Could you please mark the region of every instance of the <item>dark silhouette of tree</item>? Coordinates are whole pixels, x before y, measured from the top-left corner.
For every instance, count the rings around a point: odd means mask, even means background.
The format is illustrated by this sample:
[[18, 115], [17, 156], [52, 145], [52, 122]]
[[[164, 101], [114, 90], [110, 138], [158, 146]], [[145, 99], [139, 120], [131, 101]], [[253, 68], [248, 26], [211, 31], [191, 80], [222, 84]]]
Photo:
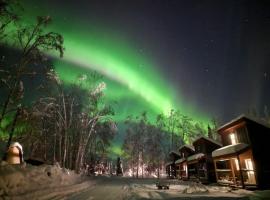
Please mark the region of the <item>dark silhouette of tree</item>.
[[[11, 60], [6, 60], [4, 55], [2, 56], [1, 65], [3, 67], [0, 71], [1, 93], [4, 94], [0, 100], [0, 124], [2, 124], [3, 120], [8, 120], [11, 126], [0, 127], [0, 132], [9, 132], [9, 136], [7, 144], [8, 147], [13, 137], [13, 134], [17, 121], [24, 109], [23, 101], [24, 97], [25, 87], [24, 87], [26, 79], [32, 78], [37, 75], [37, 70], [35, 66], [42, 66], [47, 69], [48, 64], [45, 60], [45, 53], [52, 50], [57, 51], [62, 57], [63, 53], [63, 39], [61, 35], [57, 33], [45, 31], [45, 27], [51, 22], [50, 16], [42, 17], [37, 17], [36, 23], [31, 26], [24, 25], [22, 21], [18, 19], [11, 8], [13, 7], [12, 1], [1, 1], [0, 4], [1, 23], [0, 27], [1, 41], [0, 40], [2, 46], [7, 41], [7, 45], [13, 45], [18, 48], [20, 53], [16, 57]], [[13, 26], [16, 28], [10, 29], [8, 26]], [[10, 130], [2, 130], [8, 128]], [[16, 27], [14, 24], [16, 20]]]
[[[49, 87], [55, 86], [55, 90], [52, 94], [40, 99], [33, 108], [36, 116], [39, 116], [40, 121], [38, 130], [42, 130], [41, 134], [46, 135], [47, 132], [53, 132], [54, 134], [52, 138], [50, 135], [51, 144], [53, 144], [53, 160], [59, 162], [62, 166], [73, 169], [79, 172], [83, 167], [87, 157], [86, 153], [92, 153], [90, 149], [94, 149], [104, 153], [106, 148], [113, 137], [112, 131], [116, 131], [114, 124], [110, 117], [113, 113], [112, 107], [102, 103], [103, 93], [100, 88], [103, 83], [95, 75], [91, 74], [85, 75], [83, 82], [75, 83], [67, 87], [61, 81], [57, 74], [52, 69], [48, 75], [50, 78], [52, 85], [49, 84]], [[81, 84], [86, 84], [87, 81], [88, 90], [82, 89]], [[42, 129], [44, 122], [46, 129]], [[45, 142], [46, 140], [41, 140]]]
[[119, 156], [117, 159], [117, 160], [116, 164], [117, 162], [116, 167], [116, 175], [118, 176], [123, 175], [122, 168], [121, 160]]
[[[69, 85], [64, 84], [52, 66], [46, 55], [49, 51], [56, 51], [62, 58], [64, 50], [63, 44], [64, 40], [60, 34], [48, 31], [51, 20], [50, 16], [38, 17], [34, 25], [27, 24], [15, 14], [17, 11], [12, 7], [16, 7], [12, 0], [0, 0], [0, 14], [1, 18], [0, 29], [0, 43], [10, 50], [9, 47], [16, 49], [14, 55], [10, 58], [3, 55], [0, 60], [0, 88], [1, 92], [0, 103], [0, 127], [1, 139], [6, 139], [8, 147], [14, 137], [25, 145], [25, 152], [31, 157], [36, 157], [48, 162], [59, 162], [61, 166], [79, 171], [83, 168], [86, 161], [87, 153], [91, 154], [92, 144], [101, 152], [105, 155], [106, 149], [110, 144], [111, 139], [117, 130], [110, 116], [114, 114], [112, 108], [103, 101], [104, 96], [103, 90], [106, 85], [96, 73], [83, 74], [73, 83]], [[40, 84], [36, 86], [39, 95], [27, 99], [24, 94], [31, 88], [27, 84], [30, 79], [37, 78]], [[26, 133], [18, 135], [18, 131]], [[8, 135], [3, 137], [2, 132]]]
[[213, 139], [213, 135], [211, 127], [210, 127], [208, 123], [208, 138], [209, 138]]

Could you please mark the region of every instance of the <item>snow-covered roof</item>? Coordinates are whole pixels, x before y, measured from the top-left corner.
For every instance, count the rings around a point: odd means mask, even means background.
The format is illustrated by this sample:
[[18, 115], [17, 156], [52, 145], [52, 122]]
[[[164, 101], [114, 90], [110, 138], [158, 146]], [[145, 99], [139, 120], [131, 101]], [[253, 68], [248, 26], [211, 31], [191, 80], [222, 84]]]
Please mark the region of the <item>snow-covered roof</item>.
[[187, 144], [183, 145], [179, 148], [179, 151], [184, 148], [187, 148], [193, 151], [195, 151], [194, 147], [190, 145], [185, 145]]
[[254, 117], [247, 116], [243, 114], [241, 114], [241, 115], [230, 121], [222, 126], [218, 128], [218, 131], [228, 126], [233, 123], [238, 121], [239, 120], [244, 119], [248, 119], [248, 120], [256, 122], [256, 123], [266, 127], [269, 128], [270, 128], [269, 125], [257, 119], [252, 118]]
[[169, 155], [174, 154], [180, 157], [182, 156], [177, 152], [173, 150], [174, 151], [170, 151], [169, 154]]
[[175, 164], [179, 164], [187, 160], [184, 158], [182, 158], [177, 160], [176, 159]]
[[199, 154], [195, 154], [193, 155], [188, 157], [187, 159], [188, 161], [197, 160], [205, 156], [205, 154], [201, 153], [197, 153]]
[[14, 143], [11, 143], [9, 147], [15, 147], [19, 148], [22, 154], [23, 154], [23, 149], [21, 144], [17, 142], [12, 142]]
[[223, 145], [219, 142], [210, 138], [204, 136], [200, 136], [196, 138], [193, 143], [197, 141], [198, 140], [202, 139], [202, 138], [211, 142], [219, 146], [221, 146]]
[[174, 163], [172, 162], [168, 162], [164, 165], [167, 166], [172, 165]]
[[216, 150], [212, 152], [212, 157], [216, 157], [224, 155], [233, 154], [238, 152], [248, 147], [250, 145], [243, 143], [239, 143], [237, 144], [225, 146], [221, 148], [217, 149]]

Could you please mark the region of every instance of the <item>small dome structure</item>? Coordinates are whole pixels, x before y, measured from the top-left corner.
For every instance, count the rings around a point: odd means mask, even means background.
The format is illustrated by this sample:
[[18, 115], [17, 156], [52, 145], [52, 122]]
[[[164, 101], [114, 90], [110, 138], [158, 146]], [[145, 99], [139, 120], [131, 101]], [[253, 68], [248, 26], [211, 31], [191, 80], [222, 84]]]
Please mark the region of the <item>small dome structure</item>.
[[21, 144], [17, 142], [13, 142], [9, 147], [7, 153], [7, 160], [8, 164], [22, 164], [23, 162], [23, 149]]

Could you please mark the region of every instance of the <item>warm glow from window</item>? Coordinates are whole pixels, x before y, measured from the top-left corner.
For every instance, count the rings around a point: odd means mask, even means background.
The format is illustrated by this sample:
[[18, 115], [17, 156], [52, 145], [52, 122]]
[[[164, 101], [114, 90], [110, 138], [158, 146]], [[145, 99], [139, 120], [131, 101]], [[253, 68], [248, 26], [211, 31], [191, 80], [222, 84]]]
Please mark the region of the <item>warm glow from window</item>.
[[236, 134], [235, 133], [231, 133], [230, 135], [231, 143], [233, 144], [237, 144]]
[[184, 167], [184, 171], [188, 172], [187, 171], [187, 165], [185, 164], [182, 166]]
[[236, 166], [236, 170], [239, 171], [239, 164], [238, 160], [234, 158], [235, 166]]
[[248, 179], [247, 178], [247, 183], [252, 184], [256, 184], [255, 174], [253, 170], [254, 170], [253, 163], [251, 159], [249, 158], [250, 159], [245, 159], [245, 163], [246, 167], [247, 170], [251, 170], [249, 171], [247, 171]]
[[252, 159], [245, 159], [246, 168], [249, 170], [254, 170], [252, 161], [250, 160]]

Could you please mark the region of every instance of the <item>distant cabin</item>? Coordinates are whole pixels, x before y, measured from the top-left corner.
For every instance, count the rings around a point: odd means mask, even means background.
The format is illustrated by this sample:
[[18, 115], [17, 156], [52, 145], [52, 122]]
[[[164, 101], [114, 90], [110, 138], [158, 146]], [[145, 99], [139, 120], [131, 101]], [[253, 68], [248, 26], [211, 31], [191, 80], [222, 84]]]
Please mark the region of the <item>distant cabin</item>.
[[218, 133], [220, 134], [222, 141], [224, 147], [215, 150], [212, 154], [214, 161], [216, 176], [218, 183], [244, 188], [270, 188], [270, 158], [269, 154], [270, 144], [270, 128], [262, 123], [242, 115], [228, 123], [218, 129]]
[[180, 154], [175, 151], [171, 151], [169, 154], [169, 159], [171, 160], [167, 163], [166, 164], [166, 172], [168, 177], [171, 178], [175, 178], [176, 176], [176, 168], [175, 161], [179, 159], [180, 159], [181, 155], [180, 157]]
[[195, 149], [195, 154], [190, 156], [187, 158], [188, 172], [188, 176], [190, 180], [201, 181], [199, 182], [206, 183], [214, 182], [216, 181], [214, 164], [212, 157], [212, 152], [222, 146], [220, 143], [212, 139], [202, 136], [198, 138], [193, 142], [193, 145]]
[[195, 150], [193, 146], [189, 145], [184, 145], [179, 148], [179, 153], [181, 156], [181, 158], [175, 161], [176, 169], [176, 174], [177, 178], [181, 179], [182, 180], [187, 180], [188, 178], [187, 158], [195, 153]]

